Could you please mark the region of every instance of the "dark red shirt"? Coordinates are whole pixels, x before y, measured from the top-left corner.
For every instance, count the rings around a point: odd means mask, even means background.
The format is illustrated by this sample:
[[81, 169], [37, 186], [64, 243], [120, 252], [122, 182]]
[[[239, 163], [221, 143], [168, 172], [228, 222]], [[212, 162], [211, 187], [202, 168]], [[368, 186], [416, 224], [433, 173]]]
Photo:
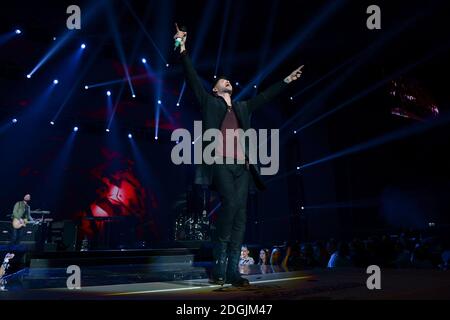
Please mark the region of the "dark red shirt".
[[[217, 148], [217, 156], [228, 157], [241, 160], [245, 159], [239, 139], [239, 134], [235, 137], [234, 133], [228, 134], [226, 132], [227, 129], [232, 130], [236, 130], [240, 128], [236, 115], [233, 108], [228, 108], [226, 114], [221, 126], [221, 129], [223, 141], [219, 140]], [[227, 144], [231, 144], [234, 143], [234, 149], [231, 153], [227, 153], [226, 148]]]

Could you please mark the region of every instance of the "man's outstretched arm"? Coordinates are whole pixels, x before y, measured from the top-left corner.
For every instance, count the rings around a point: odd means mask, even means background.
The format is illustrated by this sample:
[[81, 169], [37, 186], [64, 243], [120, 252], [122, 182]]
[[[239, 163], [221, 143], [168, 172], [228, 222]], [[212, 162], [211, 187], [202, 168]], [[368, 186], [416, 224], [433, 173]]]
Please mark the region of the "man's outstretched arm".
[[303, 65], [302, 65], [291, 73], [291, 74], [282, 81], [280, 81], [274, 84], [267, 89], [260, 93], [258, 95], [247, 101], [247, 105], [251, 112], [255, 111], [255, 110], [271, 101], [287, 88], [289, 84], [301, 77]]
[[187, 32], [182, 31], [178, 28], [177, 24], [175, 24], [177, 31], [173, 39], [181, 39], [179, 47], [180, 51], [181, 59], [186, 79], [189, 86], [194, 93], [201, 106], [204, 104], [208, 96], [208, 94], [204, 88], [198, 75], [192, 64], [191, 60], [187, 53], [185, 45], [186, 45]]

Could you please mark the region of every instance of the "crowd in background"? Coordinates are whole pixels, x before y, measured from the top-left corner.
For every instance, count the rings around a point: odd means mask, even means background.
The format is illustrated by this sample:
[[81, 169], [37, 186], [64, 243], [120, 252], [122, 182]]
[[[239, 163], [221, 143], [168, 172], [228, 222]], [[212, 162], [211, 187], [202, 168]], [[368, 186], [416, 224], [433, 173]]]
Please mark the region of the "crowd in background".
[[388, 268], [431, 268], [447, 270], [450, 266], [450, 247], [448, 242], [436, 237], [426, 237], [420, 236], [412, 237], [402, 234], [394, 236], [384, 236], [370, 237], [366, 239], [354, 239], [350, 241], [338, 241], [331, 239], [325, 242], [318, 241], [302, 243], [298, 242], [287, 243], [269, 248], [250, 248], [244, 245], [241, 252], [240, 269], [242, 274], [248, 273], [250, 268], [248, 266], [256, 264], [262, 266], [261, 271], [266, 272], [286, 271], [292, 269], [325, 268], [338, 268], [347, 267], [366, 268], [371, 265]]

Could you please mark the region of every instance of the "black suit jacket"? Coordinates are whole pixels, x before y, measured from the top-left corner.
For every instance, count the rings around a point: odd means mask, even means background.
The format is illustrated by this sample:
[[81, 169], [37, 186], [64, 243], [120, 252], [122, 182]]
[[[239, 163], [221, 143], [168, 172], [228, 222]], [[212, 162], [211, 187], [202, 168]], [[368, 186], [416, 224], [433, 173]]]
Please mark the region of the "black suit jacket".
[[[224, 99], [213, 95], [206, 91], [202, 84], [200, 79], [192, 64], [191, 60], [185, 50], [181, 55], [181, 58], [187, 83], [193, 92], [201, 107], [203, 131], [210, 129], [216, 129], [220, 130], [222, 123], [227, 111], [227, 105]], [[244, 101], [233, 101], [233, 107], [241, 129], [245, 131], [251, 128], [251, 117], [252, 113], [265, 104], [271, 101], [285, 89], [288, 85], [283, 81], [279, 81], [267, 89], [251, 99]], [[212, 166], [204, 163], [197, 166], [195, 176], [195, 184], [208, 185], [213, 184]], [[263, 190], [265, 187], [260, 176], [259, 169], [256, 164], [250, 164], [249, 168], [255, 184], [258, 189]], [[245, 148], [246, 157], [248, 160], [248, 148]]]

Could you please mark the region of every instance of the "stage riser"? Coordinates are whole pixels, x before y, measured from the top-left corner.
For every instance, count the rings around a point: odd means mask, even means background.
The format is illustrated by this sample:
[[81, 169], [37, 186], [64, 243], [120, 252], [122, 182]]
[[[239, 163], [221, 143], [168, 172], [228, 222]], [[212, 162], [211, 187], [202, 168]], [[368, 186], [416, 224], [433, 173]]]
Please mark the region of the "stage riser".
[[194, 262], [195, 256], [193, 255], [186, 255], [180, 256], [167, 256], [133, 257], [116, 257], [86, 258], [46, 259], [39, 259], [31, 258], [30, 264], [30, 268], [51, 268], [66, 267], [70, 265], [87, 266], [116, 265], [124, 265], [128, 264], [143, 265], [147, 265], [152, 268], [155, 267], [173, 264], [181, 264], [185, 266], [190, 266]]
[[[85, 287], [89, 286], [110, 285], [129, 283], [141, 283], [156, 282], [179, 281], [199, 279], [205, 279], [208, 275], [205, 267], [196, 267], [190, 266], [186, 267], [178, 266], [175, 270], [171, 265], [161, 266], [161, 270], [150, 270], [139, 265], [130, 265], [120, 270], [115, 269], [110, 266], [81, 268], [81, 285]], [[11, 284], [14, 285], [13, 281], [20, 285], [24, 289], [55, 288], [65, 288], [68, 275], [65, 268], [49, 269], [30, 269], [28, 273], [21, 279], [11, 279]]]

